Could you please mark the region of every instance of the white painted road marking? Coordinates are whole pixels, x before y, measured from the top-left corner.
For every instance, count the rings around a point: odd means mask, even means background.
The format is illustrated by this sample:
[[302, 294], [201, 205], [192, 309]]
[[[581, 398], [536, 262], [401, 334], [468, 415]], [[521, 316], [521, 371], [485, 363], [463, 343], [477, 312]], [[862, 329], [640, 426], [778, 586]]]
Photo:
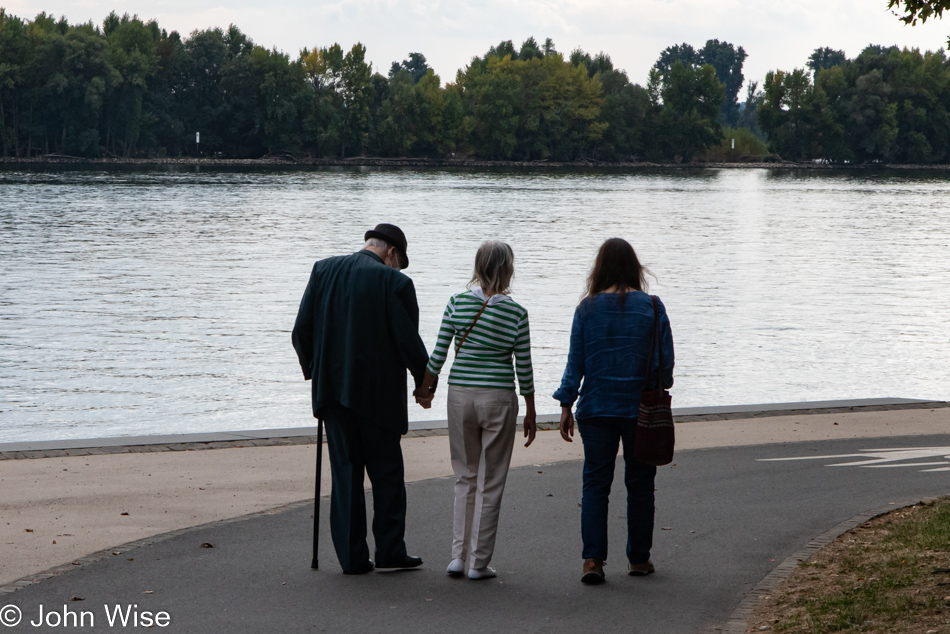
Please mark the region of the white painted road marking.
[[[950, 447], [926, 447], [922, 448], [894, 448], [861, 450], [861, 453], [814, 456], [804, 456], [781, 458], [758, 459], [758, 461], [826, 460], [835, 460], [843, 458], [862, 458], [863, 460], [833, 463], [826, 465], [834, 467], [843, 466], [851, 466], [875, 468], [888, 467], [938, 467], [927, 469], [921, 469], [922, 472], [929, 472], [950, 471]], [[928, 459], [943, 459], [939, 461], [923, 462], [907, 462], [905, 461]]]

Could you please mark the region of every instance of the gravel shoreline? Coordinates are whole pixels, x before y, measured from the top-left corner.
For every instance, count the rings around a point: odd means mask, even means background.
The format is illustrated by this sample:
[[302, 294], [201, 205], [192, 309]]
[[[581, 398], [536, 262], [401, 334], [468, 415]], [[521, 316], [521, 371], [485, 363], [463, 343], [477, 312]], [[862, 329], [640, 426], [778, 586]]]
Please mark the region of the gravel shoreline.
[[193, 157], [161, 158], [107, 158], [93, 159], [60, 155], [46, 155], [28, 158], [18, 157], [0, 157], [0, 165], [51, 166], [56, 165], [111, 166], [174, 166], [227, 167], [231, 166], [250, 167], [292, 166], [309, 167], [379, 167], [383, 168], [406, 167], [416, 168], [501, 169], [570, 170], [616, 170], [620, 171], [648, 169], [679, 170], [722, 169], [789, 169], [870, 171], [893, 170], [909, 171], [920, 170], [950, 171], [950, 164], [891, 164], [887, 163], [849, 164], [783, 161], [660, 163], [641, 161], [625, 162], [581, 161], [565, 162], [543, 161], [499, 161], [472, 159], [383, 158], [373, 157], [357, 157], [346, 159], [318, 158], [287, 155], [271, 156], [254, 159], [197, 158]]

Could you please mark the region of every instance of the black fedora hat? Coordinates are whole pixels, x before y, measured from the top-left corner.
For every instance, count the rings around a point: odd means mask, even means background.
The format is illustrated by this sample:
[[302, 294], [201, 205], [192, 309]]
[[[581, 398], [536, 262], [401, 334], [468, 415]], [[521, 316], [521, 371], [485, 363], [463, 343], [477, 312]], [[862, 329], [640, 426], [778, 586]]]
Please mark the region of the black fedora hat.
[[381, 239], [395, 247], [400, 257], [400, 269], [408, 268], [409, 260], [407, 253], [407, 241], [404, 233], [400, 228], [391, 224], [383, 223], [378, 225], [373, 229], [365, 232], [364, 241], [373, 238]]

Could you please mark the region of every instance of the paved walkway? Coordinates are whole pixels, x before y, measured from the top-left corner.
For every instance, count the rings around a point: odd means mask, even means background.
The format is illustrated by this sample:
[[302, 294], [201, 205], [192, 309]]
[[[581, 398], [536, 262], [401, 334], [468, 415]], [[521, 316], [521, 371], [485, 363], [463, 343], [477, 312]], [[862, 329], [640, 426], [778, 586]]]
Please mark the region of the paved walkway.
[[[495, 560], [502, 574], [498, 580], [481, 583], [444, 579], [451, 523], [451, 487], [446, 438], [437, 431], [404, 440], [410, 495], [410, 549], [427, 559], [423, 571], [374, 574], [356, 579], [339, 575], [326, 530], [319, 573], [308, 570], [314, 446], [296, 443], [202, 451], [202, 442], [171, 443], [155, 452], [51, 457], [20, 455], [0, 459], [0, 587], [0, 609], [9, 602], [35, 617], [39, 604], [94, 611], [98, 630], [104, 627], [103, 603], [132, 602], [144, 609], [167, 609], [176, 631], [333, 631], [345, 627], [371, 631], [482, 631], [567, 631], [587, 623], [608, 631], [671, 631], [701, 631], [722, 625], [746, 593], [789, 555], [842, 520], [882, 505], [950, 492], [950, 409], [943, 403], [881, 403], [862, 406], [837, 402], [823, 408], [690, 414], [697, 423], [678, 425], [677, 463], [660, 471], [655, 558], [661, 573], [645, 580], [623, 576], [622, 544], [615, 541], [607, 585], [597, 596], [577, 582], [581, 443], [564, 444], [555, 432], [542, 432], [530, 450], [517, 445]], [[759, 462], [760, 458], [798, 458], [853, 453], [871, 456], [879, 463], [856, 467], [824, 467], [853, 458]], [[612, 533], [616, 541], [623, 533], [623, 507], [615, 506]], [[906, 453], [885, 450], [901, 447], [938, 447]], [[922, 462], [947, 464], [927, 467], [902, 466]], [[57, 575], [37, 575], [59, 564]], [[23, 577], [14, 593], [10, 582]], [[42, 446], [31, 451], [62, 451]]]
[[170, 614], [169, 632], [572, 632], [581, 631], [675, 633], [712, 631], [722, 626], [746, 593], [785, 558], [831, 526], [868, 509], [948, 493], [950, 472], [912, 464], [936, 460], [915, 458], [913, 452], [895, 457], [902, 468], [847, 465], [874, 448], [948, 447], [950, 434], [761, 445], [679, 452], [674, 467], [662, 469], [657, 480], [656, 575], [642, 579], [625, 576], [621, 542], [625, 517], [617, 494], [611, 514], [612, 553], [607, 568], [608, 584], [589, 588], [579, 583], [579, 533], [580, 463], [575, 461], [513, 469], [506, 492], [494, 563], [501, 576], [483, 583], [445, 577], [451, 529], [451, 481], [442, 477], [410, 484], [408, 546], [427, 561], [422, 570], [346, 577], [340, 573], [327, 538], [321, 551], [322, 570], [309, 570], [311, 505], [193, 530], [92, 563], [5, 596], [0, 602], [17, 606], [25, 616], [23, 624], [8, 631], [59, 631], [63, 628], [27, 626], [26, 621], [36, 619], [39, 608], [92, 612], [96, 630], [108, 630], [103, 606], [135, 604], [139, 609]]

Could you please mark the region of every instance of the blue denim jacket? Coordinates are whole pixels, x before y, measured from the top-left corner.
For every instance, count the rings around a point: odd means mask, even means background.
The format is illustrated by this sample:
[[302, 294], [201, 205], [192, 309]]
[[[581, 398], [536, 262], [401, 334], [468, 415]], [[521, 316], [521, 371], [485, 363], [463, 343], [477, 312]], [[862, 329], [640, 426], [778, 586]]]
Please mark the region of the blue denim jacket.
[[[580, 395], [575, 414], [578, 420], [595, 417], [621, 417], [634, 419], [638, 416], [641, 391], [645, 388], [647, 356], [653, 333], [654, 316], [651, 297], [646, 292], [634, 291], [626, 294], [604, 293], [583, 300], [575, 311], [567, 363], [560, 386], [553, 396], [564, 405], [573, 405]], [[674, 352], [670, 323], [663, 304], [657, 299], [663, 367], [660, 373], [665, 389], [673, 385]], [[653, 388], [659, 363], [658, 352], [654, 349], [650, 378]]]

